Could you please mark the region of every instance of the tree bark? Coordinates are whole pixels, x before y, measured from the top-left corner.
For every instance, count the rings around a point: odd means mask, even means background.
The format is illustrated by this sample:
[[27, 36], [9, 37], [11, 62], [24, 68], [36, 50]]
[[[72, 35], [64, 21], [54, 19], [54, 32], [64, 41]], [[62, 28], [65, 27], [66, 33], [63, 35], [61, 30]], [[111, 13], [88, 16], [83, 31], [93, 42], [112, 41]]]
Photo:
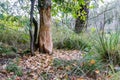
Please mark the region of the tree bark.
[[79, 16], [76, 20], [75, 25], [75, 32], [77, 33], [81, 33], [83, 29], [83, 28], [87, 27], [86, 23], [87, 22], [81, 19], [80, 18]]
[[34, 6], [35, 0], [30, 0], [31, 2], [30, 17], [30, 26], [29, 30], [30, 36], [30, 47], [31, 55], [33, 55], [34, 51], [34, 38], [32, 30], [33, 17]]
[[51, 0], [41, 0], [40, 5], [40, 12], [39, 10], [40, 14], [40, 26], [38, 42], [40, 52], [48, 53], [51, 54], [52, 53], [53, 45], [51, 33]]
[[[89, 10], [88, 8], [89, 2], [88, 2], [85, 0], [85, 5], [81, 5], [82, 8], [78, 11], [80, 12], [77, 12], [77, 14], [80, 13], [80, 15], [83, 11], [87, 13], [86, 14], [78, 16], [75, 22], [75, 32], [77, 33], [81, 33], [83, 29], [87, 27], [87, 22]], [[84, 16], [85, 18], [85, 20], [84, 20], [80, 17]]]

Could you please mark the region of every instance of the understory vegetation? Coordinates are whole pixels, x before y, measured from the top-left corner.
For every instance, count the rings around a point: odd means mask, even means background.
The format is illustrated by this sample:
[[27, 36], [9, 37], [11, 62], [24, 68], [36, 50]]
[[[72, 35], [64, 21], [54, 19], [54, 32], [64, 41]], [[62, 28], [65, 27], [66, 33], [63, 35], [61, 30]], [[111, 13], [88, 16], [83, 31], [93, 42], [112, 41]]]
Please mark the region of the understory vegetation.
[[[112, 33], [110, 34], [105, 34], [107, 33], [102, 34], [99, 32], [95, 32], [97, 31], [92, 32], [92, 31], [88, 33], [86, 32], [79, 34], [73, 33], [75, 32], [67, 28], [59, 27], [53, 27], [53, 40], [54, 46], [56, 49], [75, 50], [80, 50], [82, 53], [82, 59], [67, 61], [62, 60], [58, 59], [54, 59], [53, 61], [53, 65], [55, 68], [56, 69], [63, 69], [69, 75], [83, 76], [88, 76], [96, 78], [96, 77], [98, 75], [102, 76], [104, 78], [109, 75], [110, 76], [114, 74], [115, 75], [119, 72], [120, 58], [120, 36], [119, 32]], [[17, 45], [22, 46], [22, 44], [27, 45], [26, 47], [24, 46], [25, 51], [26, 50], [30, 50], [28, 48], [29, 42], [29, 38], [28, 34], [22, 34], [24, 33], [18, 34], [16, 34], [20, 32], [18, 31], [14, 32], [3, 30], [1, 30], [0, 39], [1, 43], [0, 44], [0, 55], [6, 54], [17, 53], [21, 47], [16, 48]], [[10, 64], [6, 67], [7, 71], [11, 72], [11, 71], [15, 73], [16, 75], [21, 76], [22, 74], [21, 69], [18, 68], [16, 64]], [[96, 76], [91, 76], [94, 74], [96, 75]], [[13, 46], [11, 48], [11, 45], [15, 45]], [[10, 43], [14, 43], [15, 44], [10, 44]], [[45, 77], [45, 75], [42, 76]], [[24, 50], [23, 53], [25, 52]], [[47, 73], [46, 74], [47, 76]], [[105, 75], [102, 75], [103, 74]]]
[[[120, 20], [120, 11], [119, 3], [120, 5], [120, 0], [62, 0], [11, 0], [1, 0], [0, 3], [0, 80], [120, 80], [120, 30], [119, 26]], [[52, 32], [52, 37], [50, 36]], [[45, 54], [42, 52], [46, 52]]]

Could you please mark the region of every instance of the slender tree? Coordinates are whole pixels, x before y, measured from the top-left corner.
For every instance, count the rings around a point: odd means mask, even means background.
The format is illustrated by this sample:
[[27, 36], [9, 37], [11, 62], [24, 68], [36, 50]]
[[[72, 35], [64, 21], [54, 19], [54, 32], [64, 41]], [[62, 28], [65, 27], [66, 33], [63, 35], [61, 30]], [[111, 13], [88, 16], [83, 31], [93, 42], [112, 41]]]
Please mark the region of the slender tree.
[[30, 45], [31, 55], [33, 55], [34, 51], [34, 38], [32, 30], [33, 17], [33, 13], [34, 9], [35, 0], [30, 0], [31, 2], [30, 17], [30, 26], [29, 30], [30, 36]]

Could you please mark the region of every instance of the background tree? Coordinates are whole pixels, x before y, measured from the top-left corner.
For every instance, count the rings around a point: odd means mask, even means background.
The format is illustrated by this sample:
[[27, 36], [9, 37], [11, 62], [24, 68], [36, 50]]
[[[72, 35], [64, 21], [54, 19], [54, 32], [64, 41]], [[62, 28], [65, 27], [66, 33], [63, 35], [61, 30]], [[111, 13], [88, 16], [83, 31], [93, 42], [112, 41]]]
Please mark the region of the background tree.
[[63, 12], [63, 14], [68, 14], [68, 12], [71, 16], [72, 14], [72, 16], [75, 20], [75, 27], [74, 25], [75, 29], [74, 29], [76, 33], [77, 33], [81, 32], [83, 28], [87, 26], [87, 22], [86, 24], [87, 21], [89, 9], [89, 4], [91, 0], [68, 0], [70, 1], [64, 0], [58, 0], [60, 1], [56, 0], [53, 0], [54, 4], [53, 2], [53, 13], [56, 14], [58, 12]]
[[80, 4], [80, 9], [77, 13], [77, 17], [78, 16], [76, 19], [75, 24], [75, 32], [78, 33], [82, 32], [83, 28], [86, 28], [87, 26], [87, 22], [89, 10], [88, 8], [89, 4], [89, 1], [88, 0], [84, 0], [84, 3]]

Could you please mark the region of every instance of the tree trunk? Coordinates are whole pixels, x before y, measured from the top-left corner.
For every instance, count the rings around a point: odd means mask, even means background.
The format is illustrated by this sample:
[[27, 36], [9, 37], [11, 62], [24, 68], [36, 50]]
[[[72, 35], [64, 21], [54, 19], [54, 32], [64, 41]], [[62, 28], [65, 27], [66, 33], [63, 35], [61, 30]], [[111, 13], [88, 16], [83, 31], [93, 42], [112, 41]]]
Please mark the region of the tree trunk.
[[75, 32], [77, 33], [81, 33], [83, 29], [83, 28], [87, 27], [86, 23], [87, 22], [81, 19], [80, 18], [79, 16], [76, 20], [75, 25]]
[[40, 26], [39, 35], [38, 38], [39, 36], [38, 40], [39, 50], [42, 52], [51, 54], [52, 53], [53, 45], [51, 33], [51, 0], [41, 0], [40, 5], [40, 12], [39, 10], [40, 14]]
[[[80, 16], [77, 17], [75, 24], [75, 32], [77, 33], [81, 33], [83, 29], [87, 27], [87, 22], [89, 10], [88, 8], [89, 2], [88, 2], [85, 0], [85, 5], [81, 5], [82, 8], [78, 11], [80, 12], [77, 12], [77, 14], [80, 13]], [[83, 13], [83, 11], [87, 14], [81, 15], [81, 13]], [[85, 20], [80, 17], [83, 17], [84, 16], [85, 18]]]

